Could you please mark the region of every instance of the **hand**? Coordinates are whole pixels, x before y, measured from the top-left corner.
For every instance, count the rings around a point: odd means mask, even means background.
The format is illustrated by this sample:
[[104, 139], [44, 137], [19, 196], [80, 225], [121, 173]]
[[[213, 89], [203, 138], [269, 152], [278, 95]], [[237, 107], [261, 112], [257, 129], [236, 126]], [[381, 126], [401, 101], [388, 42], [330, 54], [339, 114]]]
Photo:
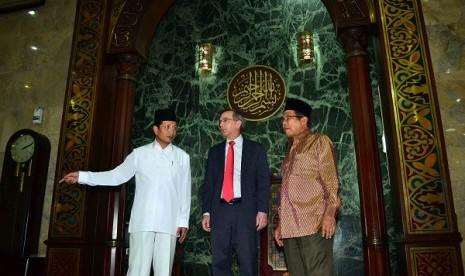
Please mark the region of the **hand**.
[[69, 184], [73, 184], [77, 183], [79, 176], [79, 172], [72, 172], [67, 174], [58, 182], [60, 183], [65, 182]]
[[329, 239], [333, 236], [335, 232], [336, 222], [335, 218], [329, 216], [325, 216], [323, 217], [322, 226], [322, 237]]
[[282, 238], [281, 233], [281, 228], [279, 226], [275, 229], [274, 234], [274, 238], [278, 246], [281, 247], [283, 246]]
[[211, 232], [210, 223], [210, 216], [208, 215], [204, 215], [202, 219], [201, 225], [202, 225], [203, 230], [207, 232]]
[[183, 244], [182, 243], [185, 241], [187, 235], [188, 229], [189, 228], [183, 227], [178, 227], [177, 232], [177, 237], [179, 237], [179, 243]]
[[262, 212], [258, 212], [256, 217], [256, 221], [257, 231], [259, 231], [264, 228], [267, 224], [267, 213]]

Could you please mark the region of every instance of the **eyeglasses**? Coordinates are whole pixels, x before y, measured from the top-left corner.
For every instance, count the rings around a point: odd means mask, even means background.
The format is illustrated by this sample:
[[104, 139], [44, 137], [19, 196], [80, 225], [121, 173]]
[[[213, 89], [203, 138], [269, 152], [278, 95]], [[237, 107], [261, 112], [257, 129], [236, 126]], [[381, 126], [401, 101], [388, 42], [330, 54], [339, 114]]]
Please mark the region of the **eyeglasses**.
[[229, 121], [238, 121], [236, 119], [226, 118], [224, 119], [220, 119], [218, 120], [218, 124], [225, 123], [227, 123]]
[[292, 118], [298, 118], [300, 120], [302, 117], [303, 119], [303, 116], [291, 115], [287, 116], [285, 116], [280, 120], [283, 122], [287, 122]]

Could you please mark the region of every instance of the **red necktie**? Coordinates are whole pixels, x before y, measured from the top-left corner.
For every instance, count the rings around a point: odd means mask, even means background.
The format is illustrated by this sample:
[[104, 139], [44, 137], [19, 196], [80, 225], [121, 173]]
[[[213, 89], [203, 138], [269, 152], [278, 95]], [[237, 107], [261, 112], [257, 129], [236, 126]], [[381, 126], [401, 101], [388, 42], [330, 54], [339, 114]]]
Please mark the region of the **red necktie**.
[[233, 188], [233, 183], [234, 161], [234, 149], [233, 147], [235, 143], [234, 141], [230, 141], [227, 155], [226, 160], [226, 167], [224, 175], [223, 190], [223, 199], [228, 202], [229, 202], [233, 199], [234, 195]]

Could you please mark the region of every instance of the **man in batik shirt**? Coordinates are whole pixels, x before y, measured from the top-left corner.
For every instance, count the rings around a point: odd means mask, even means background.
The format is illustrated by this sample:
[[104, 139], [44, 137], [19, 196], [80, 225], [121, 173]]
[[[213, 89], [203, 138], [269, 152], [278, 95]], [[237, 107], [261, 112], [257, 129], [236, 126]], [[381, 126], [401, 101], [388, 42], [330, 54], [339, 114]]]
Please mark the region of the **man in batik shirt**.
[[329, 137], [323, 134], [311, 133], [310, 124], [311, 106], [302, 101], [288, 98], [283, 114], [282, 124], [284, 132], [289, 138], [290, 145], [288, 153], [281, 166], [282, 178], [282, 184], [280, 196], [279, 217], [279, 222], [274, 234], [277, 244], [284, 247], [284, 252], [288, 270], [291, 275], [300, 275], [304, 276], [315, 275], [333, 275], [333, 237], [336, 227], [336, 220], [337, 212], [341, 205], [338, 194], [339, 184], [335, 154], [332, 142]]

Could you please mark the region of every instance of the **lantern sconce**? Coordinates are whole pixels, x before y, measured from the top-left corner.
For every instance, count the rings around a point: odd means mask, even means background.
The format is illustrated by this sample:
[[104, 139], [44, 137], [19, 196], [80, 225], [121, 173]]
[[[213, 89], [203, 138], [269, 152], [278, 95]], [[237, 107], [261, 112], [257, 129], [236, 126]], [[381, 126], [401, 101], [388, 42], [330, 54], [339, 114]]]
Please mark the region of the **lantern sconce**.
[[312, 33], [311, 33], [307, 31], [303, 31], [298, 34], [298, 54], [300, 62], [301, 67], [306, 67], [312, 64], [314, 60], [314, 50], [313, 37]]
[[206, 73], [211, 72], [212, 68], [213, 60], [213, 48], [212, 44], [208, 43], [204, 43], [199, 46], [198, 55], [199, 67], [199, 71], [202, 73]]

